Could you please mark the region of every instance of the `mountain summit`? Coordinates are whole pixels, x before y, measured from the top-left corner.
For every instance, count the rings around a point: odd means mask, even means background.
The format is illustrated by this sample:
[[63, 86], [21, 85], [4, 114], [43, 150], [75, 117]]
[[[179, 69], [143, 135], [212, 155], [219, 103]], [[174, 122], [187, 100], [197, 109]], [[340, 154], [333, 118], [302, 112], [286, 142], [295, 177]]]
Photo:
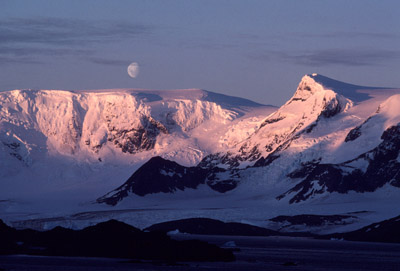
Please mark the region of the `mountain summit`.
[[[342, 83], [320, 75], [313, 74], [304, 76], [292, 98], [280, 108], [265, 118], [251, 135], [228, 150], [208, 155], [197, 166], [198, 173], [193, 169], [179, 170], [180, 178], [193, 179], [199, 177], [198, 185], [206, 184], [213, 190], [223, 193], [239, 193], [246, 194], [255, 187], [270, 197], [272, 196], [278, 201], [287, 200], [291, 204], [327, 196], [335, 192], [345, 194], [352, 191], [360, 193], [377, 191], [387, 184], [397, 191], [400, 181], [400, 177], [397, 173], [400, 167], [396, 159], [400, 154], [400, 148], [397, 144], [397, 130], [400, 123], [400, 113], [394, 106], [399, 95], [390, 95], [394, 92]], [[97, 202], [115, 204], [132, 194], [146, 196], [133, 186], [145, 180], [146, 173], [140, 168], [141, 178], [134, 174], [126, 183], [117, 190], [119, 197], [111, 193], [110, 200], [104, 197]], [[376, 92], [387, 96], [385, 101], [370, 108], [367, 117], [362, 118], [365, 114], [365, 102], [373, 98]], [[168, 171], [173, 176], [176, 172], [153, 166], [148, 173]], [[271, 185], [285, 189], [275, 195]], [[164, 177], [155, 177], [152, 182], [164, 183]], [[168, 193], [174, 193], [180, 187], [176, 186]], [[156, 189], [145, 194], [158, 193]], [[225, 187], [220, 190], [214, 187]], [[379, 128], [378, 122], [383, 123]], [[359, 91], [370, 91], [364, 93]]]

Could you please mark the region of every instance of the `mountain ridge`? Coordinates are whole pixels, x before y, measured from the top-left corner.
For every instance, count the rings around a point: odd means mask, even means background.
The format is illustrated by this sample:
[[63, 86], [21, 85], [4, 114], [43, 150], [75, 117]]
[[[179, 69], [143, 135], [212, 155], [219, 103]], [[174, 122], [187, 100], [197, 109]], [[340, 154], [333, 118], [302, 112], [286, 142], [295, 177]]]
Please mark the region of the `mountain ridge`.
[[[205, 183], [217, 185], [230, 184], [230, 188], [219, 192], [224, 193], [236, 188], [241, 182], [249, 168], [268, 167], [275, 163], [278, 167], [282, 155], [292, 150], [292, 145], [303, 140], [312, 137], [313, 130], [318, 128], [321, 123], [328, 123], [337, 116], [345, 114], [357, 104], [350, 99], [330, 89], [318, 82], [321, 80], [345, 87], [346, 92], [368, 87], [359, 87], [349, 84], [341, 83], [323, 76], [313, 74], [304, 76], [292, 98], [280, 108], [265, 119], [254, 133], [243, 142], [238, 144], [238, 148], [222, 153], [211, 154], [203, 159], [198, 165], [199, 170], [208, 170], [209, 174], [199, 183]], [[275, 196], [279, 201], [297, 190], [298, 194], [290, 199], [289, 203], [301, 202], [327, 192], [347, 193], [349, 191], [363, 192], [367, 191], [372, 192], [387, 183], [391, 183], [396, 188], [398, 181], [393, 181], [393, 174], [376, 174], [369, 177], [371, 181], [362, 181], [363, 176], [358, 173], [363, 171], [353, 164], [352, 169], [355, 175], [347, 178], [347, 170], [340, 173], [331, 174], [328, 170], [328, 164], [321, 162], [323, 155], [314, 152], [313, 157], [307, 158], [299, 163], [297, 170], [287, 169], [285, 178], [292, 179], [305, 179], [286, 192]], [[378, 153], [382, 148], [390, 154], [384, 162], [371, 159], [366, 163], [372, 164], [370, 171], [374, 171], [391, 159], [399, 153], [397, 145], [385, 143], [393, 140], [395, 132], [391, 132], [394, 126], [387, 125], [383, 129], [381, 139], [377, 138], [376, 142], [385, 140], [373, 150]], [[397, 104], [396, 95], [389, 97], [364, 123], [378, 114], [384, 115], [385, 104], [392, 104], [390, 112]], [[346, 134], [347, 136], [342, 140], [342, 144], [350, 140], [356, 140], [358, 136], [357, 131], [362, 128], [354, 128], [350, 130], [341, 131], [341, 139]], [[324, 172], [333, 178], [326, 182], [321, 179], [316, 178]], [[129, 182], [141, 182], [140, 178], [135, 180], [134, 175], [125, 183], [127, 187]], [[350, 185], [350, 178], [361, 178], [356, 185]], [[359, 93], [360, 97], [356, 99], [357, 103], [365, 101], [364, 93]], [[360, 153], [358, 157], [365, 157], [369, 156], [368, 152]], [[394, 162], [390, 167], [395, 171], [399, 166]], [[396, 118], [391, 124], [400, 123], [400, 118]], [[337, 174], [342, 174], [344, 179], [340, 181]], [[161, 170], [156, 166], [150, 170], [155, 171]], [[378, 182], [371, 179], [371, 178], [383, 178]], [[138, 194], [132, 186], [129, 191]], [[304, 151], [298, 150], [296, 155], [301, 155]], [[102, 197], [102, 202], [107, 203], [107, 198]], [[350, 96], [354, 96], [357, 92], [352, 92]], [[356, 155], [352, 159], [359, 159]], [[123, 201], [123, 196], [118, 199]], [[265, 146], [263, 151], [261, 144]], [[294, 159], [286, 156], [290, 160]], [[376, 184], [371, 186], [371, 182]]]
[[[398, 168], [398, 146], [389, 142], [397, 142], [395, 129], [400, 121], [400, 89], [361, 87], [336, 81], [320, 75], [311, 74], [303, 77], [291, 99], [279, 108], [264, 106], [236, 98], [229, 99], [200, 90], [162, 92], [158, 91], [114, 92], [100, 91], [95, 93], [55, 91], [39, 92], [19, 91], [0, 93], [0, 158], [0, 177], [1, 181], [0, 212], [10, 221], [23, 225], [15, 212], [26, 212], [30, 219], [25, 223], [56, 223], [40, 218], [47, 216], [67, 217], [66, 223], [89, 223], [90, 219], [98, 221], [116, 216], [132, 223], [155, 223], [161, 220], [182, 219], [193, 213], [227, 221], [249, 220], [262, 226], [270, 216], [318, 213], [318, 206], [323, 206], [326, 214], [346, 213], [349, 208], [355, 212], [367, 211], [380, 219], [393, 215], [390, 209], [382, 207], [392, 205], [399, 193], [395, 175]], [[369, 167], [379, 181], [371, 189], [363, 180]], [[322, 178], [324, 172], [335, 169], [339, 182]], [[359, 171], [356, 188], [345, 181]], [[376, 160], [382, 152], [388, 154], [383, 165]], [[84, 213], [88, 220], [76, 217], [70, 213]], [[138, 208], [128, 216], [121, 211]], [[371, 198], [380, 203], [376, 206], [369, 206]], [[386, 170], [380, 172], [372, 169], [383, 166]], [[142, 213], [149, 209], [155, 216]], [[29, 209], [22, 202], [31, 202]], [[351, 203], [354, 197], [358, 199], [357, 204]], [[362, 219], [354, 219], [360, 223], [367, 222]], [[266, 210], [259, 210], [259, 206], [264, 206]]]

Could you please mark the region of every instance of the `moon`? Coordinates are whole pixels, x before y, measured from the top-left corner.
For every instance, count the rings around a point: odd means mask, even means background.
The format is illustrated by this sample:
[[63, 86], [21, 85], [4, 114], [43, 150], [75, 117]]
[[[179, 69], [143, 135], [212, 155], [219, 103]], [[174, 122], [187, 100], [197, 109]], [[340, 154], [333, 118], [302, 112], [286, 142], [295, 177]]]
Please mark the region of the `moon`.
[[134, 62], [130, 64], [127, 69], [128, 75], [132, 78], [136, 78], [139, 72], [139, 66], [137, 62]]

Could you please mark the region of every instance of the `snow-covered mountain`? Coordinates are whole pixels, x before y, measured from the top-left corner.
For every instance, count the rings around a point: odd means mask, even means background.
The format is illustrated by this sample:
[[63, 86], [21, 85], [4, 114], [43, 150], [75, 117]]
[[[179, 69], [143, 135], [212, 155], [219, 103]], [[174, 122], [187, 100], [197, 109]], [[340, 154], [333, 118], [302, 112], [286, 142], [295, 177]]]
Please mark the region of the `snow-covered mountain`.
[[[230, 221], [245, 221], [268, 227], [268, 219], [280, 215], [314, 214], [351, 216], [355, 213], [363, 215], [352, 220], [362, 225], [398, 215], [398, 211], [390, 207], [397, 202], [400, 195], [400, 89], [394, 89], [358, 86], [340, 82], [315, 73], [303, 77], [292, 98], [280, 108], [259, 105], [250, 101], [200, 90], [154, 91], [126, 90], [74, 92], [66, 91], [13, 91], [1, 93], [1, 127], [2, 132], [1, 173], [5, 214], [21, 208], [11, 202], [19, 197], [13, 195], [21, 186], [49, 192], [56, 191], [59, 197], [69, 196], [76, 209], [61, 212], [61, 219], [41, 220], [44, 215], [30, 215], [29, 223], [74, 223], [91, 212], [87, 221], [117, 218], [139, 227], [166, 220], [202, 216]], [[95, 203], [76, 206], [77, 201], [97, 199]], [[15, 216], [9, 215], [9, 221], [16, 221]]]
[[[281, 195], [276, 195], [278, 200], [290, 196], [290, 203], [303, 201], [321, 194], [334, 192], [345, 193], [350, 191], [363, 192], [372, 192], [388, 183], [395, 187], [400, 187], [400, 165], [398, 160], [400, 148], [400, 106], [399, 94], [390, 95], [383, 101], [359, 112], [359, 106], [373, 98], [374, 93], [382, 95], [388, 91], [378, 89], [368, 92], [370, 88], [344, 84], [316, 74], [304, 76], [293, 97], [284, 105], [265, 119], [253, 134], [227, 151], [209, 155], [200, 162], [196, 170], [180, 170], [182, 177], [176, 178], [176, 189], [185, 190], [185, 179], [194, 179], [203, 176], [199, 183], [207, 183], [212, 189], [223, 192], [234, 189], [245, 179], [254, 178], [254, 174], [248, 173], [260, 168], [266, 172], [262, 179], [278, 183], [284, 179], [301, 181]], [[99, 202], [114, 203], [118, 194], [120, 200], [129, 195], [126, 190], [144, 196], [132, 186], [145, 181], [146, 174], [142, 168], [140, 177], [132, 176], [108, 201], [107, 197], [99, 199]], [[157, 188], [156, 182], [165, 183], [165, 174], [160, 176], [153, 176], [153, 190], [148, 190], [145, 194], [162, 192]], [[150, 167], [151, 172], [167, 172], [172, 179], [175, 173], [173, 169], [166, 169], [163, 162], [162, 169], [156, 163]], [[213, 189], [216, 187], [223, 187], [223, 189]], [[208, 172], [200, 174], [201, 170]]]
[[[228, 96], [198, 89], [156, 91], [149, 90], [116, 89], [112, 90], [78, 91], [44, 90], [17, 90], [0, 92], [0, 161], [1, 199], [21, 200], [26, 196], [30, 197], [57, 192], [74, 191], [85, 194], [89, 191], [93, 198], [83, 195], [86, 201], [95, 198], [96, 193], [104, 193], [109, 189], [124, 182], [133, 171], [153, 156], [159, 156], [190, 166], [196, 165], [205, 156], [227, 145], [226, 137], [240, 140], [252, 132], [264, 115], [277, 110], [272, 106], [265, 106], [245, 99]], [[240, 135], [230, 136], [232, 124], [243, 128]], [[246, 123], [245, 128], [241, 123]]]
[[[251, 109], [261, 107], [270, 113], [273, 107], [266, 107], [248, 100], [227, 96], [196, 89], [188, 90], [163, 91], [111, 90], [88, 92], [57, 91], [47, 90], [17, 90], [0, 93], [1, 119], [1, 130], [4, 135], [2, 139], [3, 145], [11, 149], [17, 158], [27, 164], [32, 162], [32, 151], [36, 148], [45, 148], [47, 153], [71, 156], [76, 160], [86, 158], [107, 159], [112, 152], [132, 154], [152, 150], [162, 154], [166, 147], [169, 152], [178, 151], [176, 146], [171, 146], [170, 134], [174, 134], [174, 140], [190, 137], [198, 140], [199, 131], [193, 131], [200, 126], [221, 127], [244, 115]], [[193, 163], [201, 157], [202, 153], [192, 154], [191, 159], [181, 161], [184, 163]], [[168, 157], [175, 160], [177, 155]]]
[[[202, 198], [206, 193], [211, 197], [221, 197], [224, 201], [241, 202], [246, 205], [251, 202], [280, 209], [285, 206], [281, 212], [299, 214], [316, 208], [318, 213], [343, 214], [347, 211], [360, 212], [385, 209], [395, 201], [400, 193], [400, 147], [399, 143], [400, 111], [399, 89], [391, 89], [357, 86], [336, 81], [317, 74], [312, 74], [303, 77], [294, 95], [288, 102], [271, 114], [265, 117], [248, 137], [231, 145], [223, 151], [218, 151], [205, 157], [196, 167], [186, 168], [175, 164], [171, 167], [166, 166], [168, 162], [159, 157], [156, 164], [153, 159], [149, 161], [151, 174], [146, 171], [146, 164], [134, 174], [121, 186], [98, 199], [99, 203], [121, 206], [140, 204], [143, 198], [149, 197], [154, 198], [158, 194], [171, 193], [170, 199], [187, 193], [193, 197], [193, 190], [198, 191]], [[147, 178], [151, 178], [152, 187], [144, 192], [141, 188], [148, 182]], [[371, 197], [377, 206], [371, 207]], [[168, 183], [168, 191], [161, 187]], [[317, 209], [322, 203], [324, 208]]]

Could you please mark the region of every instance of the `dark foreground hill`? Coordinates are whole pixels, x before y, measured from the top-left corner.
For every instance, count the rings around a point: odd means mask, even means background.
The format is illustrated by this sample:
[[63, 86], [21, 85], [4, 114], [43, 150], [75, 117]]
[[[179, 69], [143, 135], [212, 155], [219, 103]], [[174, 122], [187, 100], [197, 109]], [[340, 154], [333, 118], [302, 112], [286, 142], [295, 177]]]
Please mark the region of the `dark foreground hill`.
[[369, 225], [358, 230], [344, 233], [338, 233], [324, 236], [323, 238], [328, 238], [341, 239], [351, 241], [379, 242], [392, 243], [400, 243], [400, 216], [398, 216], [393, 218]]
[[214, 235], [237, 236], [290, 236], [297, 237], [295, 236], [311, 237], [315, 235], [307, 232], [280, 232], [273, 230], [248, 224], [235, 222], [225, 222], [218, 220], [207, 218], [187, 218], [189, 219], [174, 220], [155, 224], [145, 229], [151, 232], [163, 232], [165, 233], [177, 230], [182, 233], [206, 235]]
[[171, 231], [178, 230], [183, 233], [197, 234], [216, 235], [256, 236], [265, 236], [280, 235], [278, 232], [264, 228], [246, 224], [233, 222], [226, 223], [221, 221], [207, 218], [191, 218], [187, 219], [177, 220], [155, 224], [145, 229], [151, 232], [167, 232]]
[[220, 248], [202, 241], [193, 240], [183, 241], [173, 240], [163, 233], [159, 232], [145, 232], [124, 223], [114, 220], [105, 222], [79, 230], [74, 230], [58, 227], [48, 231], [41, 232], [33, 230], [16, 230], [6, 225], [0, 219], [0, 254], [20, 254], [54, 256], [102, 257], [165, 261], [233, 261], [235, 258], [231, 251]]
[[[277, 231], [242, 223], [230, 222], [229, 223], [207, 218], [191, 218], [164, 222], [152, 225], [146, 229], [147, 231], [165, 233], [177, 230], [182, 233], [206, 235], [244, 236], [277, 236], [300, 237], [313, 237], [319, 239], [341, 239], [351, 241], [380, 242], [387, 243], [400, 243], [400, 215], [391, 219], [369, 225], [358, 230], [344, 233], [339, 233], [324, 235], [319, 235], [304, 231], [300, 232], [293, 232]], [[317, 226], [335, 224], [346, 224], [348, 219], [354, 219], [354, 216], [344, 215], [298, 215], [296, 216], [278, 216], [270, 220], [272, 221], [284, 223], [292, 225]]]

